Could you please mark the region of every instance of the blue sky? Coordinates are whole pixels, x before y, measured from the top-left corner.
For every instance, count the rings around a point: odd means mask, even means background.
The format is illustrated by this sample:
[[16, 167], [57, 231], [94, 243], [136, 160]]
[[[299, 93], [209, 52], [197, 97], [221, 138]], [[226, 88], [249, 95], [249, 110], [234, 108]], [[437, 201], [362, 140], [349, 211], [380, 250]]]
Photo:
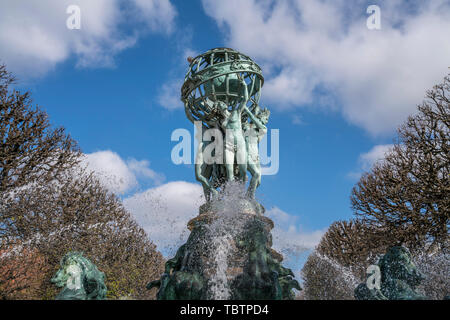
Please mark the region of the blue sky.
[[[91, 168], [104, 172], [105, 183], [118, 193], [161, 250], [170, 254], [186, 236], [185, 223], [195, 214], [201, 192], [195, 180], [192, 166], [172, 164], [170, 155], [175, 143], [170, 140], [172, 130], [179, 128], [194, 130], [185, 116], [178, 93], [187, 67], [186, 57], [215, 47], [228, 46], [251, 56], [263, 69], [266, 80], [260, 103], [271, 109], [269, 128], [280, 129], [280, 166], [277, 175], [263, 177], [258, 196], [280, 228], [276, 232], [280, 248], [296, 245], [311, 249], [332, 221], [352, 218], [349, 197], [360, 173], [381, 157], [395, 136], [395, 129], [421, 102], [426, 90], [443, 78], [450, 65], [450, 6], [448, 1], [419, 2], [415, 1], [373, 1], [381, 7], [381, 30], [369, 30], [366, 25], [368, 1], [354, 0], [351, 5], [344, 1], [166, 1], [160, 0], [98, 1], [3, 1], [0, 13], [0, 58], [20, 79], [19, 88], [32, 90], [34, 101], [48, 112], [53, 124], [63, 126], [79, 143]], [[81, 30], [68, 30], [65, 25], [68, 15], [64, 11], [69, 4], [80, 5]], [[118, 177], [120, 186], [108, 180], [111, 175]], [[183, 229], [183, 236], [175, 236]]]

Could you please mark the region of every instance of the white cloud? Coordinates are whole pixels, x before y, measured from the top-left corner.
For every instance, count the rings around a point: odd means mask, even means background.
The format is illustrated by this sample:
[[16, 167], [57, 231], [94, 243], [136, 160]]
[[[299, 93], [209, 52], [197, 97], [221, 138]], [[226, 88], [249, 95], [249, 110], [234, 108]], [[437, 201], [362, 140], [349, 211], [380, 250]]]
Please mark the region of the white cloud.
[[164, 31], [168, 33], [171, 32], [174, 26], [173, 21], [177, 13], [174, 7], [169, 0], [131, 0], [139, 11], [141, 15], [137, 14], [153, 31]]
[[[243, 2], [239, 0], [220, 1], [203, 0], [204, 10], [215, 20], [225, 33], [227, 45], [252, 56], [263, 68], [266, 78], [262, 99], [277, 108], [288, 109], [305, 105], [324, 104], [339, 104], [344, 118], [374, 134], [390, 132], [410, 114], [422, 100], [426, 90], [442, 80], [450, 65], [450, 42], [447, 37], [450, 26], [450, 3], [443, 0], [421, 1], [406, 1], [396, 0], [380, 3], [382, 30], [367, 30], [366, 21], [367, 1], [322, 0], [260, 1], [251, 0]], [[325, 98], [319, 96], [324, 92]]]
[[[136, 0], [129, 2], [122, 0], [52, 0], [26, 1], [4, 0], [0, 12], [0, 60], [8, 65], [8, 69], [25, 77], [42, 75], [52, 68], [70, 57], [75, 55], [78, 67], [103, 67], [114, 66], [114, 55], [134, 45], [141, 34], [149, 31], [166, 33], [170, 32], [173, 28], [176, 11], [168, 0]], [[79, 5], [81, 12], [81, 30], [69, 30], [66, 26], [66, 21], [70, 15], [65, 12], [69, 5]]]
[[125, 161], [116, 153], [112, 151], [107, 150], [105, 151], [100, 151], [88, 154], [85, 155], [83, 161], [89, 171], [94, 171], [96, 175], [105, 187], [112, 192], [119, 195], [127, 192], [139, 186], [139, 180], [144, 179], [151, 180], [154, 184], [159, 184], [164, 180], [164, 176], [156, 172], [150, 168], [150, 162], [146, 160], [139, 161], [133, 158]]
[[372, 149], [365, 153], [360, 154], [358, 159], [359, 169], [348, 174], [350, 178], [355, 179], [359, 179], [363, 171], [369, 171], [375, 163], [384, 159], [387, 152], [391, 150], [393, 146], [392, 144], [387, 144], [385, 145], [375, 145]]
[[299, 226], [298, 217], [287, 213], [277, 207], [273, 207], [264, 214], [274, 221], [275, 226], [272, 232], [273, 236], [273, 247], [277, 250], [288, 253], [300, 254], [307, 250], [312, 249], [318, 244], [323, 234], [323, 230], [305, 231]]
[[167, 256], [173, 256], [180, 245], [186, 241], [189, 234], [187, 224], [190, 219], [198, 215], [199, 206], [204, 202], [202, 189], [200, 185], [182, 181], [175, 181], [150, 189], [127, 198], [123, 200], [124, 205], [133, 215], [162, 253]]
[[171, 110], [182, 108], [183, 104], [180, 99], [180, 92], [183, 81], [180, 79], [172, 79], [166, 83], [161, 86], [159, 94], [157, 100], [160, 105], [166, 109]]
[[153, 180], [155, 184], [160, 184], [164, 181], [164, 177], [162, 174], [158, 173], [151, 169], [150, 168], [150, 162], [147, 160], [141, 160], [139, 161], [133, 158], [132, 158], [127, 161], [128, 168], [135, 174], [140, 177], [142, 177]]
[[316, 246], [324, 233], [324, 230], [307, 231], [303, 230], [299, 224], [298, 217], [287, 213], [277, 207], [274, 207], [266, 211], [265, 215], [272, 219], [275, 225], [272, 231], [273, 241], [273, 248], [284, 255], [284, 260], [283, 265], [292, 269], [297, 278], [300, 279], [299, 277], [301, 269], [309, 254]]
[[303, 119], [298, 115], [294, 114], [292, 117], [292, 123], [295, 125], [303, 125], [304, 123]]
[[181, 89], [184, 79], [185, 72], [188, 67], [187, 57], [196, 57], [199, 53], [189, 47], [193, 33], [191, 29], [187, 27], [187, 30], [183, 30], [183, 34], [178, 37], [177, 60], [170, 72], [172, 75], [166, 82], [161, 85], [157, 97], [157, 101], [159, 105], [168, 110], [173, 110], [183, 108], [184, 106], [180, 99]]
[[371, 150], [366, 153], [361, 154], [359, 157], [359, 161], [363, 170], [370, 170], [371, 168], [376, 162], [381, 160], [385, 158], [386, 153], [390, 151], [394, 145], [390, 144], [386, 144], [388, 145], [378, 145], [374, 146]]

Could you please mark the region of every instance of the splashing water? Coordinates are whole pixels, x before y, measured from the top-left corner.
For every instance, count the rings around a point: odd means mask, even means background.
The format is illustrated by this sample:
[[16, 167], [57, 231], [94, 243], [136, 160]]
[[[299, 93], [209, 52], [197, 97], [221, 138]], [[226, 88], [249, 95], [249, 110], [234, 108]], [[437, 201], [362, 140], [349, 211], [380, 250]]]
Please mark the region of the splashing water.
[[240, 183], [232, 182], [226, 185], [219, 200], [222, 204], [220, 211], [216, 213], [217, 217], [210, 225], [206, 226], [208, 234], [207, 238], [212, 240], [209, 247], [211, 259], [209, 261], [209, 267], [212, 272], [210, 280], [209, 291], [211, 298], [217, 300], [226, 300], [230, 298], [230, 294], [229, 278], [227, 271], [229, 264], [229, 260], [232, 255], [235, 248], [233, 238], [240, 233], [245, 231], [244, 228], [245, 221], [241, 212], [240, 201], [243, 199], [244, 189]]
[[447, 247], [434, 254], [428, 254], [424, 252], [418, 255], [413, 259], [419, 271], [426, 277], [419, 286], [417, 290], [432, 300], [442, 300], [446, 296], [450, 294], [450, 251]]
[[231, 240], [232, 240], [230, 236], [224, 235], [226, 236], [217, 237], [213, 239], [212, 246], [215, 253], [213, 263], [215, 266], [214, 270], [215, 270], [210, 280], [210, 291], [214, 300], [225, 300], [229, 299], [230, 295], [230, 290], [227, 276], [226, 272], [228, 267], [228, 259], [231, 249]]
[[356, 287], [360, 282], [360, 281], [355, 275], [351, 269], [351, 268], [343, 266], [334, 260], [324, 255], [317, 253], [316, 252], [317, 257], [331, 265], [335, 270], [338, 270], [340, 275], [349, 288], [356, 288]]

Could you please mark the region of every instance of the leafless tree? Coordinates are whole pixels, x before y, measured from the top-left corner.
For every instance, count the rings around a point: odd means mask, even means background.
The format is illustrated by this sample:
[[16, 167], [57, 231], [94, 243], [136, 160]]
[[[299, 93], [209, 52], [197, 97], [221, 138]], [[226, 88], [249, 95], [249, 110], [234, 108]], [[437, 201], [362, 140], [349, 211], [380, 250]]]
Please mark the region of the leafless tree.
[[[119, 199], [113, 194], [109, 193], [92, 173], [69, 170], [61, 175], [61, 179], [17, 190], [4, 204], [1, 223], [7, 226], [0, 236], [3, 251], [8, 251], [12, 256], [21, 257], [31, 249], [45, 256], [46, 265], [41, 274], [42, 280], [38, 293], [34, 298], [47, 299], [55, 296], [57, 289], [49, 282], [58, 266], [59, 261], [68, 251], [81, 251], [106, 274], [107, 298], [114, 299], [126, 296], [137, 299], [149, 299], [154, 297], [155, 292], [148, 292], [145, 287], [146, 283], [159, 277], [162, 272], [164, 260], [144, 231], [124, 208]], [[19, 278], [28, 277], [22, 273], [15, 275]]]
[[414, 257], [414, 262], [421, 273], [425, 275], [425, 278], [420, 285], [419, 289], [428, 297], [435, 300], [441, 300], [450, 294], [450, 249], [446, 247], [432, 254], [424, 252]]
[[10, 85], [14, 82], [14, 78], [6, 69], [5, 65], [0, 65], [0, 192], [2, 192], [28, 184], [34, 181], [41, 181], [52, 180], [58, 177], [61, 172], [75, 165], [79, 160], [79, 150], [74, 142], [63, 128], [51, 129], [47, 114], [38, 107], [33, 107], [29, 92], [22, 93], [16, 90], [11, 89]]
[[107, 297], [111, 299], [123, 297], [138, 299], [152, 299], [156, 294], [146, 290], [146, 283], [156, 279], [162, 273], [164, 260], [145, 232], [124, 208], [120, 200], [103, 186], [92, 172], [88, 172], [80, 166], [80, 151], [73, 140], [60, 129], [52, 129], [44, 112], [32, 107], [28, 92], [24, 94], [7, 88], [14, 80], [2, 65], [0, 69], [0, 258], [0, 299], [52, 299], [58, 291], [49, 281], [58, 268], [59, 261], [69, 251], [81, 251], [106, 274]]
[[355, 275], [360, 279], [365, 278], [366, 268], [371, 264], [376, 263], [379, 256], [384, 253], [389, 246], [398, 244], [395, 234], [385, 232], [379, 228], [375, 230], [368, 227], [360, 220], [355, 219], [348, 221], [337, 221], [332, 224], [322, 238], [316, 249], [318, 253], [331, 259], [343, 267], [350, 268]]
[[[442, 299], [448, 292], [450, 285], [448, 278], [448, 245], [449, 239], [448, 230], [450, 215], [449, 211], [450, 203], [450, 144], [450, 74], [443, 82], [427, 92], [427, 98], [418, 108], [418, 112], [408, 118], [398, 131], [398, 138], [392, 150], [386, 154], [385, 158], [374, 165], [370, 172], [364, 174], [352, 191], [351, 202], [357, 218], [349, 221], [338, 221], [332, 224], [322, 238], [314, 253], [310, 255], [302, 271], [305, 282], [305, 299], [346, 299], [353, 297], [352, 281], [345, 281], [353, 277], [360, 282], [364, 281], [367, 266], [377, 262], [378, 258], [392, 245], [404, 245], [410, 249], [418, 266], [427, 277], [422, 286], [425, 294], [432, 299]], [[341, 275], [348, 275], [344, 280]]]
[[311, 300], [327, 300], [331, 299], [348, 300], [354, 299], [353, 291], [357, 284], [365, 280], [366, 274], [366, 270], [369, 265], [377, 262], [379, 256], [383, 254], [389, 246], [396, 243], [395, 236], [385, 233], [380, 230], [375, 231], [369, 228], [360, 220], [356, 219], [348, 221], [337, 221], [333, 223], [322, 237], [320, 242], [313, 253], [309, 257], [302, 270], [302, 275], [304, 280], [305, 292], [305, 298]]
[[375, 164], [371, 171], [363, 175], [353, 190], [351, 197], [352, 207], [359, 218], [367, 225], [375, 229], [382, 227], [388, 232], [395, 233], [399, 239], [411, 247], [422, 248], [431, 243], [447, 246], [448, 240], [448, 228], [450, 220], [450, 82], [450, 74], [442, 84], [437, 85], [431, 90], [427, 92], [427, 98], [418, 108], [418, 113], [409, 117], [405, 123], [398, 131], [399, 138], [392, 150], [388, 152], [384, 160]]
[[1, 261], [0, 268], [0, 299], [32, 299], [38, 296], [39, 294], [43, 279], [42, 275], [49, 272], [48, 265], [44, 256], [35, 250], [26, 249], [22, 248], [20, 254], [16, 254], [16, 250], [13, 247], [0, 250]]
[[303, 287], [303, 299], [308, 300], [353, 300], [354, 298], [353, 291], [358, 283], [357, 279], [349, 268], [344, 267], [332, 259], [315, 251], [309, 255], [307, 261], [302, 269]]

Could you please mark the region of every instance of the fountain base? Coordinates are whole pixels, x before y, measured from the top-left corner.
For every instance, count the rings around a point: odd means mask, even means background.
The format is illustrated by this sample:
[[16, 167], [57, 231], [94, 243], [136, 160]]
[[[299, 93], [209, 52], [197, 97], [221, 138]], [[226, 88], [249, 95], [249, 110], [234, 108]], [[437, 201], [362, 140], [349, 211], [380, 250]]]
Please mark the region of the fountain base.
[[284, 257], [272, 249], [272, 237], [270, 232], [274, 225], [272, 221], [263, 215], [264, 209], [260, 204], [253, 200], [242, 198], [233, 200], [232, 204], [223, 200], [217, 200], [206, 204], [200, 207], [200, 215], [188, 222], [188, 227], [191, 233], [186, 243], [181, 246], [174, 257], [166, 262], [165, 271], [160, 280], [151, 282], [146, 288], [158, 287], [157, 300], [207, 300], [211, 299], [222, 300], [257, 300], [268, 299], [272, 300], [293, 299], [292, 288], [300, 289], [299, 285], [290, 269], [285, 268], [280, 264]]

